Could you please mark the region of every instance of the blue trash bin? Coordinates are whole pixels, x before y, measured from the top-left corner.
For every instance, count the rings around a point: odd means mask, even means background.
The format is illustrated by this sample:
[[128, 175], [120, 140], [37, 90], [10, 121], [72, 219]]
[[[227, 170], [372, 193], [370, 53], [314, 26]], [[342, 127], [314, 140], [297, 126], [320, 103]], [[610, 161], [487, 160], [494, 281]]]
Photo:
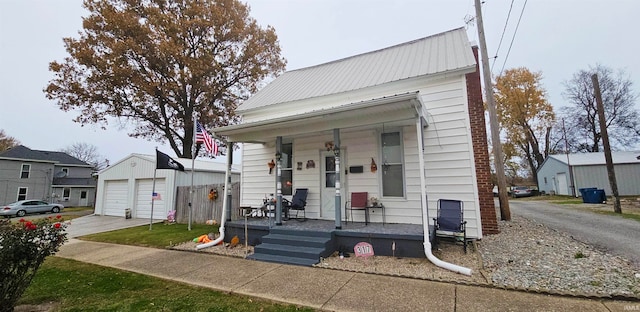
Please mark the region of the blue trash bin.
[[588, 190], [584, 190], [583, 197], [583, 203], [587, 203], [600, 204], [604, 202], [606, 202], [606, 196], [604, 190], [600, 189], [586, 189]]
[[596, 202], [593, 203], [605, 203], [606, 201], [606, 195], [604, 190], [602, 189], [598, 189], [594, 191], [594, 201], [598, 201]]
[[597, 188], [595, 187], [591, 187], [587, 188], [580, 188], [579, 191], [580, 192], [583, 199], [583, 203], [591, 203], [596, 199], [592, 199], [593, 197], [593, 191], [597, 190]]

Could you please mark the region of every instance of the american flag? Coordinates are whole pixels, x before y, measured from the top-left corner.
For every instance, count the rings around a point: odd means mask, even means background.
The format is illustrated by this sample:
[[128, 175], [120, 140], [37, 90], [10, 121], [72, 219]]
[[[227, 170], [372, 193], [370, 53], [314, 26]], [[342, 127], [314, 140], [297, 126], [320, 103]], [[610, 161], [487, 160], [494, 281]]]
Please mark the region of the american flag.
[[152, 199], [155, 200], [160, 200], [162, 199], [160, 194], [156, 192], [152, 192]]
[[215, 142], [209, 134], [199, 122], [196, 122], [196, 138], [195, 143], [203, 143], [207, 152], [211, 155], [215, 156], [214, 157], [218, 155], [218, 146], [216, 142]]

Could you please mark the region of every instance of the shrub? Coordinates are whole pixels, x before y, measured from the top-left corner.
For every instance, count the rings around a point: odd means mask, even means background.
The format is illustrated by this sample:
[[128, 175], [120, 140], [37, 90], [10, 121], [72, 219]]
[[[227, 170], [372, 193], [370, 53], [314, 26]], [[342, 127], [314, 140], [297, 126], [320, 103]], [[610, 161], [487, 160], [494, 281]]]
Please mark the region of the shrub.
[[47, 256], [55, 254], [68, 238], [65, 230], [68, 224], [63, 222], [61, 216], [56, 216], [33, 221], [28, 221], [21, 219], [19, 223], [12, 223], [7, 220], [0, 220], [0, 303], [0, 312], [12, 311], [17, 301], [29, 285], [38, 269]]

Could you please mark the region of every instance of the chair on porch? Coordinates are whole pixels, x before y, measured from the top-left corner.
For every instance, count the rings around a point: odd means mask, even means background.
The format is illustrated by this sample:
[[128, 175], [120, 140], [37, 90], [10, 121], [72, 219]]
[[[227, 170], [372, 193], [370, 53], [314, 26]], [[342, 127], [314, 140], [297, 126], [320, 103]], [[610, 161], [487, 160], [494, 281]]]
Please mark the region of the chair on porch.
[[368, 224], [368, 210], [367, 206], [368, 192], [352, 192], [351, 195], [350, 201], [347, 202], [345, 206], [345, 217], [348, 223], [349, 219], [347, 214], [347, 210], [349, 210], [351, 218], [351, 222], [354, 222], [353, 215], [353, 210], [365, 210], [365, 225]]
[[450, 238], [457, 242], [462, 240], [464, 251], [466, 254], [467, 250], [466, 225], [467, 221], [463, 221], [463, 202], [459, 200], [443, 199], [439, 199], [437, 205], [437, 218], [434, 218], [433, 248], [437, 248], [439, 238], [442, 237]]
[[[283, 209], [290, 217], [290, 211], [295, 209], [296, 213], [295, 218], [299, 221], [306, 221], [306, 215], [305, 210], [308, 193], [308, 188], [299, 188], [296, 189], [291, 201], [290, 201], [283, 197], [282, 203]], [[303, 212], [303, 218], [300, 220], [298, 216], [300, 210]]]

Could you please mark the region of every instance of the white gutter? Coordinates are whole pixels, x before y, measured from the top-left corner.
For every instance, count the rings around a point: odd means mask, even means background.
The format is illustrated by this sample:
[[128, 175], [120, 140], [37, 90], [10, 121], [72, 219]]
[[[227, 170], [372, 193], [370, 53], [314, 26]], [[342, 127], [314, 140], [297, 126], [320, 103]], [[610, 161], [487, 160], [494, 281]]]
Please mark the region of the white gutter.
[[[418, 151], [420, 175], [421, 190], [422, 192], [421, 201], [421, 205], [423, 212], [424, 251], [427, 259], [437, 266], [449, 270], [469, 276], [473, 273], [471, 269], [463, 267], [440, 260], [432, 254], [432, 247], [430, 242], [430, 238], [428, 210], [428, 202], [426, 192], [425, 165], [424, 164], [424, 152], [423, 131], [422, 118], [427, 116], [420, 116], [423, 111], [416, 106], [416, 110], [418, 114], [418, 118], [416, 118], [416, 123], [418, 147]], [[416, 103], [413, 105], [418, 105], [422, 103]]]
[[227, 153], [227, 166], [225, 174], [225, 179], [224, 192], [223, 205], [220, 223], [219, 232], [220, 234], [218, 238], [208, 243], [200, 244], [195, 247], [196, 250], [198, 250], [217, 245], [219, 243], [224, 241], [225, 233], [225, 228], [226, 214], [228, 202], [231, 192], [231, 185], [230, 187], [231, 177], [232, 158], [231, 154], [233, 153], [233, 145], [229, 142], [229, 147]]

